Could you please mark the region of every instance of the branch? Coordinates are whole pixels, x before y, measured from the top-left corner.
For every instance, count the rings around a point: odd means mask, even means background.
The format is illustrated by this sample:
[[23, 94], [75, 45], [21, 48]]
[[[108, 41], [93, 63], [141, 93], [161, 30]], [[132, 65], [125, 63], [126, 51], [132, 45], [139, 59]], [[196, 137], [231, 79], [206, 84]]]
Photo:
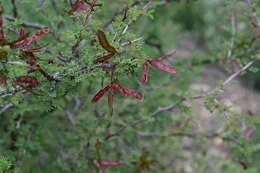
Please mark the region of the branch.
[[158, 108], [147, 117], [142, 119], [135, 120], [127, 124], [122, 126], [116, 131], [112, 133], [107, 135], [105, 138], [107, 140], [112, 137], [115, 136], [119, 136], [121, 132], [123, 132], [125, 128], [129, 127], [133, 127], [143, 123], [150, 119], [159, 115], [159, 113], [166, 111], [169, 111], [174, 109], [179, 105], [184, 102], [184, 101], [189, 100], [199, 99], [209, 95], [214, 94], [217, 92], [220, 92], [227, 84], [249, 68], [257, 61], [260, 60], [260, 58], [255, 58], [257, 59], [252, 60], [249, 62], [243, 67], [241, 69], [230, 76], [219, 86], [210, 91], [205, 94], [201, 94], [190, 98], [183, 97], [178, 100], [172, 104], [164, 107], [160, 107]]
[[[46, 26], [36, 23], [32, 23], [25, 21], [23, 21], [22, 24], [22, 26], [27, 27], [38, 29], [41, 29], [45, 27]], [[15, 21], [15, 17], [7, 15], [4, 15], [4, 18], [9, 21]]]
[[17, 0], [11, 0], [12, 8], [14, 9], [12, 9], [13, 11], [13, 15], [16, 19], [18, 17], [17, 6], [16, 7], [16, 2], [15, 1]]
[[0, 115], [6, 111], [8, 109], [14, 106], [14, 104], [11, 103], [1, 106], [0, 113]]
[[164, 134], [156, 132], [147, 132], [135, 131], [135, 132], [138, 136], [149, 137], [157, 136], [164, 137], [186, 137], [194, 139], [203, 138], [213, 139], [214, 138], [220, 138], [225, 141], [230, 141], [234, 143], [239, 144], [236, 139], [231, 138], [229, 137], [225, 137], [218, 133], [189, 133], [179, 132]]

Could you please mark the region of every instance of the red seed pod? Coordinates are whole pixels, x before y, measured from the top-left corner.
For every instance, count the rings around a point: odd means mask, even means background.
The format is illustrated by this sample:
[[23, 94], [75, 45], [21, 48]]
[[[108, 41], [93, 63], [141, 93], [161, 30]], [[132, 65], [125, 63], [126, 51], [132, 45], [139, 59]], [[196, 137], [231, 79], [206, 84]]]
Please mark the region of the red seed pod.
[[141, 84], [145, 84], [148, 80], [149, 65], [148, 62], [145, 62], [143, 65], [143, 72], [141, 77], [139, 81], [140, 81]]
[[142, 97], [142, 94], [137, 91], [134, 90], [126, 87], [122, 86], [124, 90], [127, 94], [129, 94], [138, 99], [142, 99], [143, 95]]
[[150, 61], [149, 63], [153, 66], [161, 70], [174, 74], [176, 74], [176, 69], [173, 67], [171, 67], [165, 64], [158, 61]]
[[126, 87], [116, 83], [113, 83], [112, 86], [112, 88], [119, 92], [121, 92], [119, 93], [123, 96], [127, 96], [128, 94], [133, 96], [134, 97], [138, 99], [142, 99], [142, 94], [132, 89], [130, 89]]
[[38, 31], [30, 37], [24, 40], [17, 43], [15, 44], [21, 47], [26, 47], [30, 45], [30, 44], [38, 39], [44, 35], [50, 32], [50, 31], [49, 27], [44, 27], [44, 28]]
[[87, 9], [87, 8], [84, 7], [84, 2], [81, 0], [76, 0], [76, 1], [72, 6], [71, 11], [70, 9], [69, 13], [71, 16], [74, 12], [79, 11], [83, 11]]
[[113, 89], [119, 92], [121, 92], [119, 93], [123, 96], [127, 96], [128, 95], [124, 88], [124, 86], [123, 88], [120, 84], [114, 83], [113, 82], [112, 87]]
[[149, 59], [151, 61], [158, 61], [167, 59], [171, 57], [176, 54], [176, 50], [173, 51], [167, 54], [162, 56]]
[[20, 76], [18, 77], [14, 80], [13, 85], [15, 87], [18, 85], [27, 85], [24, 87], [33, 88], [38, 87], [40, 85], [37, 79], [37, 78], [30, 76]]
[[105, 87], [106, 88], [101, 89], [98, 91], [97, 92], [94, 97], [93, 97], [91, 101], [93, 103], [97, 103], [95, 102], [99, 101], [99, 99], [112, 87], [109, 85]]
[[112, 160], [100, 160], [99, 163], [100, 165], [107, 166], [117, 166], [121, 164], [120, 161]]
[[[167, 65], [161, 62], [158, 61], [163, 60], [164, 60], [169, 58], [173, 56], [176, 52], [177, 51], [173, 51], [168, 54], [158, 57], [146, 59], [143, 65], [143, 72], [141, 77], [139, 81], [141, 85], [142, 84], [145, 84], [148, 80], [148, 74], [149, 68], [148, 63], [157, 68], [164, 71], [168, 72], [172, 74], [176, 74], [176, 69], [173, 67]], [[137, 58], [135, 58], [135, 57], [131, 59], [133, 60]]]

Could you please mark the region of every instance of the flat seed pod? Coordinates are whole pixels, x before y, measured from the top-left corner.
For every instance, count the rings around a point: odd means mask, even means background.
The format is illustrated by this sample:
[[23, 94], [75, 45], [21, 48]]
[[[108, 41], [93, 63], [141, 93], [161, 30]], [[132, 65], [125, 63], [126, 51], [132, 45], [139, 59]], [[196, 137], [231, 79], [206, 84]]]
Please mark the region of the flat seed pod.
[[176, 69], [173, 67], [171, 67], [165, 64], [158, 61], [150, 61], [150, 64], [155, 67], [161, 70], [174, 74], [176, 74]]
[[122, 86], [126, 93], [133, 96], [134, 97], [138, 99], [142, 99], [143, 95], [142, 97], [142, 94], [132, 89], [130, 89], [126, 87]]
[[18, 77], [17, 77], [13, 83], [14, 87], [17, 85], [25, 84], [29, 84], [28, 85], [27, 87], [34, 88], [39, 86], [40, 85], [37, 79], [37, 78], [30, 76], [20, 76]]
[[105, 87], [106, 88], [101, 89], [98, 91], [97, 92], [94, 97], [93, 97], [91, 101], [93, 103], [97, 103], [95, 102], [99, 101], [99, 99], [112, 87], [109, 85]]
[[112, 86], [113, 89], [119, 92], [121, 92], [119, 93], [123, 96], [127, 96], [128, 95], [123, 86], [120, 85], [116, 83], [113, 83]]
[[110, 45], [105, 35], [104, 31], [100, 29], [99, 31], [98, 29], [98, 36], [99, 42], [102, 47], [109, 52], [114, 53], [114, 54], [117, 53], [116, 49], [112, 46]]
[[149, 59], [151, 61], [158, 61], [167, 59], [171, 57], [176, 54], [176, 51], [175, 50], [167, 54], [162, 56]]
[[107, 166], [117, 166], [121, 164], [120, 161], [110, 160], [100, 160], [99, 163], [100, 165]]
[[44, 35], [50, 32], [50, 29], [48, 27], [44, 27], [44, 28], [38, 31], [30, 37], [24, 40], [17, 43], [15, 44], [21, 47], [25, 47], [30, 45], [30, 44], [38, 39]]
[[141, 84], [145, 84], [148, 80], [149, 65], [148, 62], [145, 62], [143, 65], [143, 70], [142, 75], [139, 81]]

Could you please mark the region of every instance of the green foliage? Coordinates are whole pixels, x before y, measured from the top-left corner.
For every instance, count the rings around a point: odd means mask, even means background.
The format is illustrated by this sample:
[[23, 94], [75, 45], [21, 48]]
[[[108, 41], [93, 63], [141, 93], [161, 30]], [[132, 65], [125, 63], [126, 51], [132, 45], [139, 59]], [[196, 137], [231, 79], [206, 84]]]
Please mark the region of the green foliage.
[[[0, 172], [6, 173], [31, 172], [43, 173], [70, 172], [98, 172], [99, 160], [121, 161], [119, 166], [104, 166], [106, 172], [135, 172], [143, 166], [145, 172], [181, 173], [188, 172], [237, 172], [254, 173], [259, 172], [260, 136], [254, 132], [249, 138], [244, 135], [247, 128], [252, 127], [260, 128], [259, 115], [250, 115], [246, 110], [238, 111], [218, 97], [224, 88], [223, 81], [210, 76], [217, 86], [212, 93], [202, 93], [192, 89], [192, 84], [200, 77], [202, 68], [209, 64], [221, 64], [229, 76], [239, 69], [229, 67], [234, 65], [240, 69], [255, 58], [259, 58], [259, 39], [252, 40], [257, 34], [255, 14], [259, 16], [259, 1], [252, 1], [250, 7], [245, 2], [237, 0], [227, 1], [208, 1], [204, 0], [192, 1], [141, 1], [129, 0], [117, 1], [113, 0], [97, 1], [103, 6], [95, 6], [93, 11], [85, 10], [68, 14], [72, 7], [69, 0], [60, 1], [56, 0], [35, 1], [31, 0], [17, 0], [15, 9], [12, 3], [3, 2], [4, 15], [13, 15], [17, 9], [18, 17], [13, 20], [4, 19], [4, 32], [9, 41], [19, 38], [17, 32], [24, 28], [32, 35], [43, 26], [48, 26], [52, 31], [38, 39], [30, 47], [48, 44], [33, 54], [37, 57], [37, 63], [44, 72], [32, 69], [29, 57], [23, 56], [24, 51], [17, 45], [10, 45], [1, 46], [0, 50], [7, 53], [6, 57], [1, 58], [0, 67], [0, 137]], [[113, 103], [114, 112], [112, 117], [109, 116], [106, 94], [94, 105], [91, 100], [97, 91], [112, 83], [117, 83], [142, 93], [144, 98], [138, 100], [130, 96], [124, 97], [118, 92], [114, 92]], [[167, 60], [159, 61], [177, 68], [177, 75], [172, 75], [150, 65], [147, 85], [138, 84], [144, 63], [149, 58], [162, 56], [174, 49], [178, 50], [176, 56]], [[222, 125], [205, 130], [196, 125], [199, 120], [195, 106], [192, 101], [202, 100], [202, 105], [208, 113], [216, 116], [216, 121]], [[98, 29], [104, 29], [107, 41], [118, 51], [108, 60], [100, 64], [117, 65], [113, 78], [111, 68], [100, 66], [92, 61], [111, 52], [105, 50], [98, 39], [97, 33]], [[36, 78], [41, 84], [31, 90], [22, 88], [15, 89], [14, 84], [18, 76], [28, 75]], [[222, 147], [216, 155], [213, 147], [218, 140], [222, 141]], [[257, 76], [258, 65], [250, 69]], [[159, 164], [159, 166], [148, 165], [149, 160]], [[236, 16], [236, 24], [232, 24], [232, 15]], [[6, 79], [7, 85], [5, 86], [1, 79]], [[24, 25], [32, 22], [37, 26]], [[229, 154], [221, 154], [222, 150]], [[41, 97], [34, 93], [40, 93]]]

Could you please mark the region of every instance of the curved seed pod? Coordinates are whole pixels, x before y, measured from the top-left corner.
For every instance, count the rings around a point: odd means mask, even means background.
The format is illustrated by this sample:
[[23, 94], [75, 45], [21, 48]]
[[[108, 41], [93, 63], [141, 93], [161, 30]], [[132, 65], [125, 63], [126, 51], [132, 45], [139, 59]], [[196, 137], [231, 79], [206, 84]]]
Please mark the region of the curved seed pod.
[[99, 31], [98, 29], [98, 36], [99, 42], [102, 47], [109, 52], [113, 53], [117, 53], [116, 49], [112, 46], [110, 45], [105, 35], [104, 31], [100, 29]]
[[100, 57], [93, 61], [93, 63], [98, 63], [103, 62], [109, 59], [113, 56], [114, 56], [114, 53], [109, 53], [111, 54], [108, 54], [104, 56]]
[[127, 94], [129, 94], [138, 99], [142, 99], [143, 95], [142, 97], [142, 94], [137, 91], [136, 91], [132, 89], [126, 88], [128, 87], [121, 86]]
[[149, 59], [149, 61], [158, 61], [167, 59], [171, 57], [176, 54], [176, 50], [173, 51], [167, 54], [162, 56]]
[[148, 80], [149, 65], [147, 61], [143, 64], [143, 72], [141, 77], [139, 81], [141, 84], [145, 84]]
[[112, 86], [113, 89], [119, 92], [121, 92], [119, 93], [123, 96], [127, 96], [129, 94], [125, 91], [124, 87], [119, 84], [115, 83], [113, 83]]
[[22, 47], [24, 47], [29, 46], [30, 44], [38, 39], [44, 35], [50, 32], [50, 31], [49, 27], [44, 27], [44, 28], [38, 31], [30, 37], [24, 40], [17, 43], [15, 44]]
[[150, 64], [155, 67], [161, 70], [174, 74], [176, 74], [176, 69], [173, 67], [171, 67], [165, 64], [158, 61], [149, 61]]
[[97, 103], [95, 102], [99, 101], [99, 99], [112, 87], [109, 85], [105, 87], [106, 88], [101, 89], [98, 91], [97, 92], [94, 97], [93, 97], [91, 101], [93, 103]]
[[29, 84], [28, 85], [27, 87], [30, 88], [34, 88], [39, 86], [40, 85], [37, 79], [37, 78], [30, 76], [21, 76], [17, 77], [13, 83], [14, 87], [17, 85], [25, 84]]

